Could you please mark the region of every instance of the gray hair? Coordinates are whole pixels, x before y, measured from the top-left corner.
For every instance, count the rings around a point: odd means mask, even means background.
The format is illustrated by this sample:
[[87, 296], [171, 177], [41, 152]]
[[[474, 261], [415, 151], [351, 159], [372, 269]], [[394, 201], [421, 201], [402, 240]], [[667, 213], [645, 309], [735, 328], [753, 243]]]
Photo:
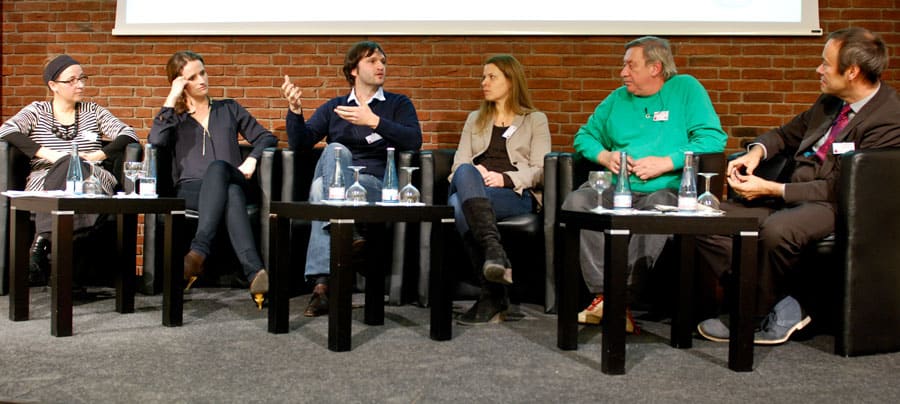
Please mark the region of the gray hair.
[[661, 63], [663, 76], [666, 81], [677, 74], [677, 70], [669, 42], [667, 40], [653, 36], [645, 36], [628, 42], [625, 46], [626, 51], [633, 47], [639, 47], [643, 49], [646, 64], [650, 64], [658, 62]]

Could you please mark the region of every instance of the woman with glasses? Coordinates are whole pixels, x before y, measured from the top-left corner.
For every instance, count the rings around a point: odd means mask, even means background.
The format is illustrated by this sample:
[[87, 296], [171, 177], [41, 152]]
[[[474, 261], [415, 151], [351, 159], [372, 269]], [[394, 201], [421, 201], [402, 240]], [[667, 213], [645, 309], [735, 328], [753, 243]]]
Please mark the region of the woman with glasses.
[[[188, 253], [184, 258], [184, 275], [187, 290], [204, 270], [204, 263], [211, 252], [211, 244], [221, 223], [225, 224], [233, 248], [243, 268], [252, 297], [261, 311], [268, 288], [268, 277], [256, 245], [246, 210], [248, 193], [259, 194], [254, 184], [249, 181], [265, 148], [277, 146], [277, 138], [236, 101], [229, 99], [213, 100], [209, 97], [208, 78], [203, 59], [199, 54], [189, 51], [178, 51], [169, 60], [165, 69], [172, 88], [153, 123], [148, 139], [151, 144], [172, 149], [174, 156], [174, 173], [177, 195], [185, 199], [187, 208], [198, 210], [198, 227]], [[253, 149], [246, 158], [242, 158], [238, 142], [238, 133], [252, 145]]]
[[[83, 172], [96, 177], [103, 192], [111, 196], [118, 182], [114, 175], [98, 164], [94, 170], [88, 162], [99, 162], [109, 159], [114, 161], [122, 156], [127, 145], [139, 141], [134, 130], [101, 106], [91, 101], [83, 101], [85, 88], [88, 78], [80, 64], [69, 55], [60, 55], [49, 61], [43, 70], [43, 81], [52, 93], [51, 101], [36, 101], [25, 107], [0, 126], [0, 137], [16, 147], [31, 159], [26, 191], [63, 190], [73, 144], [77, 144]], [[48, 214], [37, 214], [35, 220], [36, 236], [32, 245], [29, 272], [29, 283], [33, 285], [46, 284], [49, 268], [50, 231], [52, 226], [52, 217]], [[76, 230], [92, 226], [98, 215], [76, 215], [74, 225]], [[109, 141], [105, 145], [100, 140]]]

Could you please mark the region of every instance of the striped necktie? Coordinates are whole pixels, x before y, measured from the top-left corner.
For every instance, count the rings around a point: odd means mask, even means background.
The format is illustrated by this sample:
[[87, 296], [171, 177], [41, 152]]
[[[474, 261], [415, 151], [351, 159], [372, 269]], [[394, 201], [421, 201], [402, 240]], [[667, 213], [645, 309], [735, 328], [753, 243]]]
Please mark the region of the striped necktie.
[[820, 148], [815, 152], [820, 161], [824, 161], [826, 156], [829, 152], [836, 136], [845, 128], [849, 120], [849, 114], [852, 110], [851, 109], [850, 104], [845, 104], [839, 113], [825, 141]]

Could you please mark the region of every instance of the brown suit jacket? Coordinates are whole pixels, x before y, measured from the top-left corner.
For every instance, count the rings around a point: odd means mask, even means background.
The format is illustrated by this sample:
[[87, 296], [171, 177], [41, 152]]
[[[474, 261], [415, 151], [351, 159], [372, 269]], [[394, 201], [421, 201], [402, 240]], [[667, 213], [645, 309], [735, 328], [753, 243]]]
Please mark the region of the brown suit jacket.
[[[795, 203], [805, 201], [824, 201], [834, 203], [836, 199], [836, 186], [840, 171], [840, 156], [829, 153], [823, 162], [807, 153], [812, 147], [828, 130], [838, 114], [843, 102], [839, 97], [822, 94], [810, 109], [797, 116], [785, 125], [761, 135], [756, 141], [765, 145], [768, 157], [780, 153], [792, 155], [795, 163], [790, 182], [785, 185], [784, 200], [788, 203]], [[882, 81], [879, 91], [856, 114], [836, 137], [835, 142], [854, 142], [856, 150], [889, 147], [900, 147], [900, 99], [895, 89]]]
[[[510, 177], [514, 184], [514, 190], [520, 194], [526, 189], [531, 189], [538, 203], [542, 203], [541, 195], [535, 188], [542, 184], [543, 174], [544, 156], [551, 151], [551, 141], [547, 118], [544, 113], [536, 111], [525, 115], [517, 115], [509, 127], [515, 127], [514, 131], [507, 140], [506, 147], [510, 161], [516, 170], [503, 173]], [[478, 111], [473, 111], [469, 115], [463, 129], [452, 167], [453, 173], [461, 165], [467, 163], [471, 164], [476, 157], [484, 153], [490, 145], [492, 127], [477, 128], [475, 122], [478, 116]]]

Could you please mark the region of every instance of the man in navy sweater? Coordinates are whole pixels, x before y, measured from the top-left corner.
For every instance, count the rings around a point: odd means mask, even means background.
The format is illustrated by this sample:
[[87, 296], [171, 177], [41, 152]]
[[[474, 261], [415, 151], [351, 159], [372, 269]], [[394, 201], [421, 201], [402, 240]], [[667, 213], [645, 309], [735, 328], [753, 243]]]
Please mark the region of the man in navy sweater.
[[[345, 57], [343, 72], [351, 87], [350, 94], [333, 98], [316, 109], [308, 120], [304, 119], [301, 103], [302, 90], [293, 84], [287, 75], [281, 91], [290, 104], [285, 123], [291, 150], [309, 150], [324, 138], [327, 145], [317, 164], [309, 198], [310, 203], [326, 199], [325, 189], [333, 181], [337, 154], [340, 153], [341, 171], [345, 179], [353, 178], [349, 166], [364, 166], [358, 181], [366, 188], [368, 201], [381, 200], [381, 188], [386, 164], [387, 148], [392, 147], [398, 151], [409, 151], [421, 149], [422, 135], [415, 108], [407, 96], [388, 92], [383, 89], [386, 72], [386, 56], [380, 45], [374, 42], [364, 41], [351, 46]], [[316, 283], [304, 315], [309, 317], [327, 314], [327, 288], [330, 265], [330, 237], [326, 222], [314, 221], [312, 227], [306, 262], [305, 276]]]

